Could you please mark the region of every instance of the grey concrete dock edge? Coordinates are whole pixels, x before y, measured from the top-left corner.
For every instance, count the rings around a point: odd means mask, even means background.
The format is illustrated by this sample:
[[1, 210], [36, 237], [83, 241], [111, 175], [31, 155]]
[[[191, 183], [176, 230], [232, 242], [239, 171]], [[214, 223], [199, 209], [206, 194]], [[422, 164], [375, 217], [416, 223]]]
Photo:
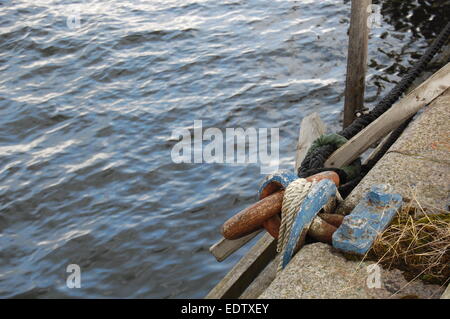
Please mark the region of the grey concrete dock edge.
[[445, 288], [434, 285], [427, 285], [418, 280], [410, 282], [404, 278], [400, 270], [386, 270], [381, 267], [375, 269], [372, 262], [366, 262], [350, 261], [346, 259], [335, 249], [327, 244], [315, 243], [303, 247], [293, 258], [288, 265], [258, 298], [265, 299], [369, 299], [406, 298], [439, 299]]

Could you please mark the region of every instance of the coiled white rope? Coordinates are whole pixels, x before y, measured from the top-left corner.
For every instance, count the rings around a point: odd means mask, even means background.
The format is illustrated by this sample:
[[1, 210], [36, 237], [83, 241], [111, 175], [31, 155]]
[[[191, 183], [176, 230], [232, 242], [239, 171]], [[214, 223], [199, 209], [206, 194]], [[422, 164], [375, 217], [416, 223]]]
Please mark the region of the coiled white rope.
[[290, 183], [285, 190], [282, 205], [281, 223], [279, 231], [277, 246], [277, 252], [282, 254], [281, 256], [277, 270], [278, 274], [282, 269], [282, 262], [285, 249], [291, 232], [292, 226], [299, 210], [301, 204], [308, 194], [311, 188], [315, 182], [309, 182], [305, 179], [299, 178]]

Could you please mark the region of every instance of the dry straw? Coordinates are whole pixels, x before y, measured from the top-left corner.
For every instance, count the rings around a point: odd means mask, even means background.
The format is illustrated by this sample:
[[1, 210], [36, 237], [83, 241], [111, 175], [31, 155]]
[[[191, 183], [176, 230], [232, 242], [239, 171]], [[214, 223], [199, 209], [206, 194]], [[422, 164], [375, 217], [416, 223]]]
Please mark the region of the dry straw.
[[379, 235], [372, 248], [368, 257], [377, 260], [382, 265], [389, 268], [394, 267], [405, 271], [405, 275], [410, 279], [419, 278], [428, 282], [443, 285], [450, 281], [450, 212], [426, 212], [418, 202], [414, 199], [414, 205], [409, 204], [403, 207], [394, 221], [384, 232]]

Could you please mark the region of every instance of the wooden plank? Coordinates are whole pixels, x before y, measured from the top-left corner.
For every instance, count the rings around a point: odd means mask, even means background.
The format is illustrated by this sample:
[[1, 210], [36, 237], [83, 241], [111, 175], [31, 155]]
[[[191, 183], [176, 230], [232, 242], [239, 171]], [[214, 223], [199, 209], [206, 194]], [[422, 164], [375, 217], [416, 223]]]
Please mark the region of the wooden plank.
[[238, 298], [241, 294], [253, 281], [258, 275], [276, 255], [276, 240], [267, 233], [265, 233], [261, 239], [255, 245], [232, 269], [208, 294], [205, 298], [208, 299], [219, 299]]
[[261, 272], [245, 290], [240, 296], [239, 299], [257, 299], [270, 285], [276, 277], [278, 265], [280, 264], [281, 255], [277, 255]]
[[218, 262], [222, 262], [224, 260], [259, 234], [262, 230], [262, 229], [248, 235], [238, 239], [234, 240], [228, 240], [223, 238], [209, 248], [209, 250], [214, 257], [215, 257]]
[[371, 0], [352, 0], [351, 9], [351, 17], [349, 33], [349, 39], [347, 65], [346, 84], [345, 94], [344, 113], [343, 127], [345, 128], [352, 123], [355, 117], [355, 113], [363, 107], [364, 100], [365, 80], [365, 76], [367, 68], [368, 44], [368, 33], [369, 35], [368, 20], [369, 14], [368, 9], [372, 2]]
[[391, 133], [390, 133], [384, 137], [372, 151], [366, 159], [364, 160], [363, 165], [365, 165], [377, 155], [381, 150], [390, 137]]
[[387, 111], [332, 154], [325, 164], [325, 167], [341, 167], [349, 164], [372, 145], [393, 130], [399, 126], [406, 120], [417, 112], [421, 108], [430, 103], [450, 87], [450, 62], [411, 92], [404, 98], [394, 105]]
[[295, 166], [295, 172], [297, 172], [309, 148], [315, 139], [316, 139], [326, 132], [326, 127], [322, 120], [316, 112], [315, 112], [305, 117], [301, 122], [298, 141], [296, 149]]

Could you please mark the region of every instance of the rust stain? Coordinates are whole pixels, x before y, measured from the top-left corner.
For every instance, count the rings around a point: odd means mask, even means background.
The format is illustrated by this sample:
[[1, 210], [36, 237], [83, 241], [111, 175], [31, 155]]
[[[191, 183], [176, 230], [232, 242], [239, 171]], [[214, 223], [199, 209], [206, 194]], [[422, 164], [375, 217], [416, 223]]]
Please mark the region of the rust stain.
[[431, 143], [431, 148], [434, 150], [445, 150], [450, 152], [450, 138], [449, 141], [435, 141]]

